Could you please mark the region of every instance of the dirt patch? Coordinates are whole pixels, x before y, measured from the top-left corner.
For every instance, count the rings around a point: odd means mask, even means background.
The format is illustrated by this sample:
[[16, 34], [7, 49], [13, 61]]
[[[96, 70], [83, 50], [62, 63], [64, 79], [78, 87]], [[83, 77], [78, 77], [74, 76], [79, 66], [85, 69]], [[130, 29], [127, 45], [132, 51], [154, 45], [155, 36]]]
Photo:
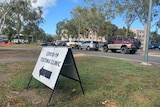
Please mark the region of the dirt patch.
[[[30, 90], [25, 90], [19, 93], [18, 96], [21, 97], [25, 98], [26, 99], [30, 99], [31, 102], [32, 100], [32, 104], [36, 104], [34, 105], [45, 103], [47, 102], [47, 99], [45, 98], [41, 98], [43, 97], [37, 94], [35, 93], [37, 93], [37, 89], [28, 89]], [[45, 89], [44, 91], [46, 91]]]
[[17, 57], [15, 58], [22, 57], [29, 57], [33, 56], [31, 57], [36, 56], [41, 52], [37, 50], [38, 51], [33, 50], [29, 50], [25, 49], [27, 50], [0, 50], [0, 55], [1, 53], [0, 58], [11, 58], [15, 57], [13, 58]]
[[38, 57], [40, 53], [40, 49], [35, 49], [25, 48], [27, 49], [23, 48], [25, 49], [21, 48], [23, 49], [0, 49], [0, 60], [1, 58], [0, 63], [16, 62], [26, 61], [30, 61], [38, 59]]

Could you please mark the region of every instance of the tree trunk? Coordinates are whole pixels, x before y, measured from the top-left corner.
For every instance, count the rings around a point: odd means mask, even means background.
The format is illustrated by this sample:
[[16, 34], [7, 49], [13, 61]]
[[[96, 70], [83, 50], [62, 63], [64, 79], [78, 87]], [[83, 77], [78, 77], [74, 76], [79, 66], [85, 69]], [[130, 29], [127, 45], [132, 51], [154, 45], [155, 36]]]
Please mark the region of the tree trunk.
[[9, 11], [5, 12], [1, 19], [0, 20], [0, 35], [2, 32], [2, 30], [4, 26], [6, 18], [6, 16], [8, 12]]
[[127, 25], [126, 37], [128, 37], [128, 35], [130, 27], [128, 26]]

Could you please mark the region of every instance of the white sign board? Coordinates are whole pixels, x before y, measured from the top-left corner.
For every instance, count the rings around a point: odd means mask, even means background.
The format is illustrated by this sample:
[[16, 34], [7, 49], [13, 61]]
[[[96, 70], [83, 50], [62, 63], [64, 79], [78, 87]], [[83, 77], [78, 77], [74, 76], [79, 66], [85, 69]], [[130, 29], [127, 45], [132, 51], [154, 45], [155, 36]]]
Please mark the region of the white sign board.
[[62, 67], [66, 56], [68, 51], [68, 48], [62, 47], [64, 48], [60, 47], [43, 47], [41, 51], [40, 55], [34, 69], [32, 74], [34, 78], [35, 78], [46, 85], [52, 89], [54, 89], [56, 82]]

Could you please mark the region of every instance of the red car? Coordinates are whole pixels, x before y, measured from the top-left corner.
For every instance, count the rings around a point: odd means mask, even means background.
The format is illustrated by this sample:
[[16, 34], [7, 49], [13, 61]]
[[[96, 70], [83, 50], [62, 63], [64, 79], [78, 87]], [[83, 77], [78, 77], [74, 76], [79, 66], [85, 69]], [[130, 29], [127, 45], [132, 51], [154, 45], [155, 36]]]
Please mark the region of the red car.
[[0, 39], [0, 44], [8, 44], [8, 40], [2, 39]]

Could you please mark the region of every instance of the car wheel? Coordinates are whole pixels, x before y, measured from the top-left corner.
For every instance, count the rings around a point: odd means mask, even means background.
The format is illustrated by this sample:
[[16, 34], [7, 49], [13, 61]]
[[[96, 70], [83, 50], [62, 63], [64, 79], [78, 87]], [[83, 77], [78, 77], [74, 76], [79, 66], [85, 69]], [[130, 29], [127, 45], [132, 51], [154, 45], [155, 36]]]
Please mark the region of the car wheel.
[[78, 46], [78, 49], [82, 49], [81, 46]]
[[89, 51], [90, 49], [89, 45], [86, 49], [87, 50]]
[[122, 55], [123, 54], [127, 54], [128, 50], [128, 48], [126, 47], [122, 47], [121, 50]]

